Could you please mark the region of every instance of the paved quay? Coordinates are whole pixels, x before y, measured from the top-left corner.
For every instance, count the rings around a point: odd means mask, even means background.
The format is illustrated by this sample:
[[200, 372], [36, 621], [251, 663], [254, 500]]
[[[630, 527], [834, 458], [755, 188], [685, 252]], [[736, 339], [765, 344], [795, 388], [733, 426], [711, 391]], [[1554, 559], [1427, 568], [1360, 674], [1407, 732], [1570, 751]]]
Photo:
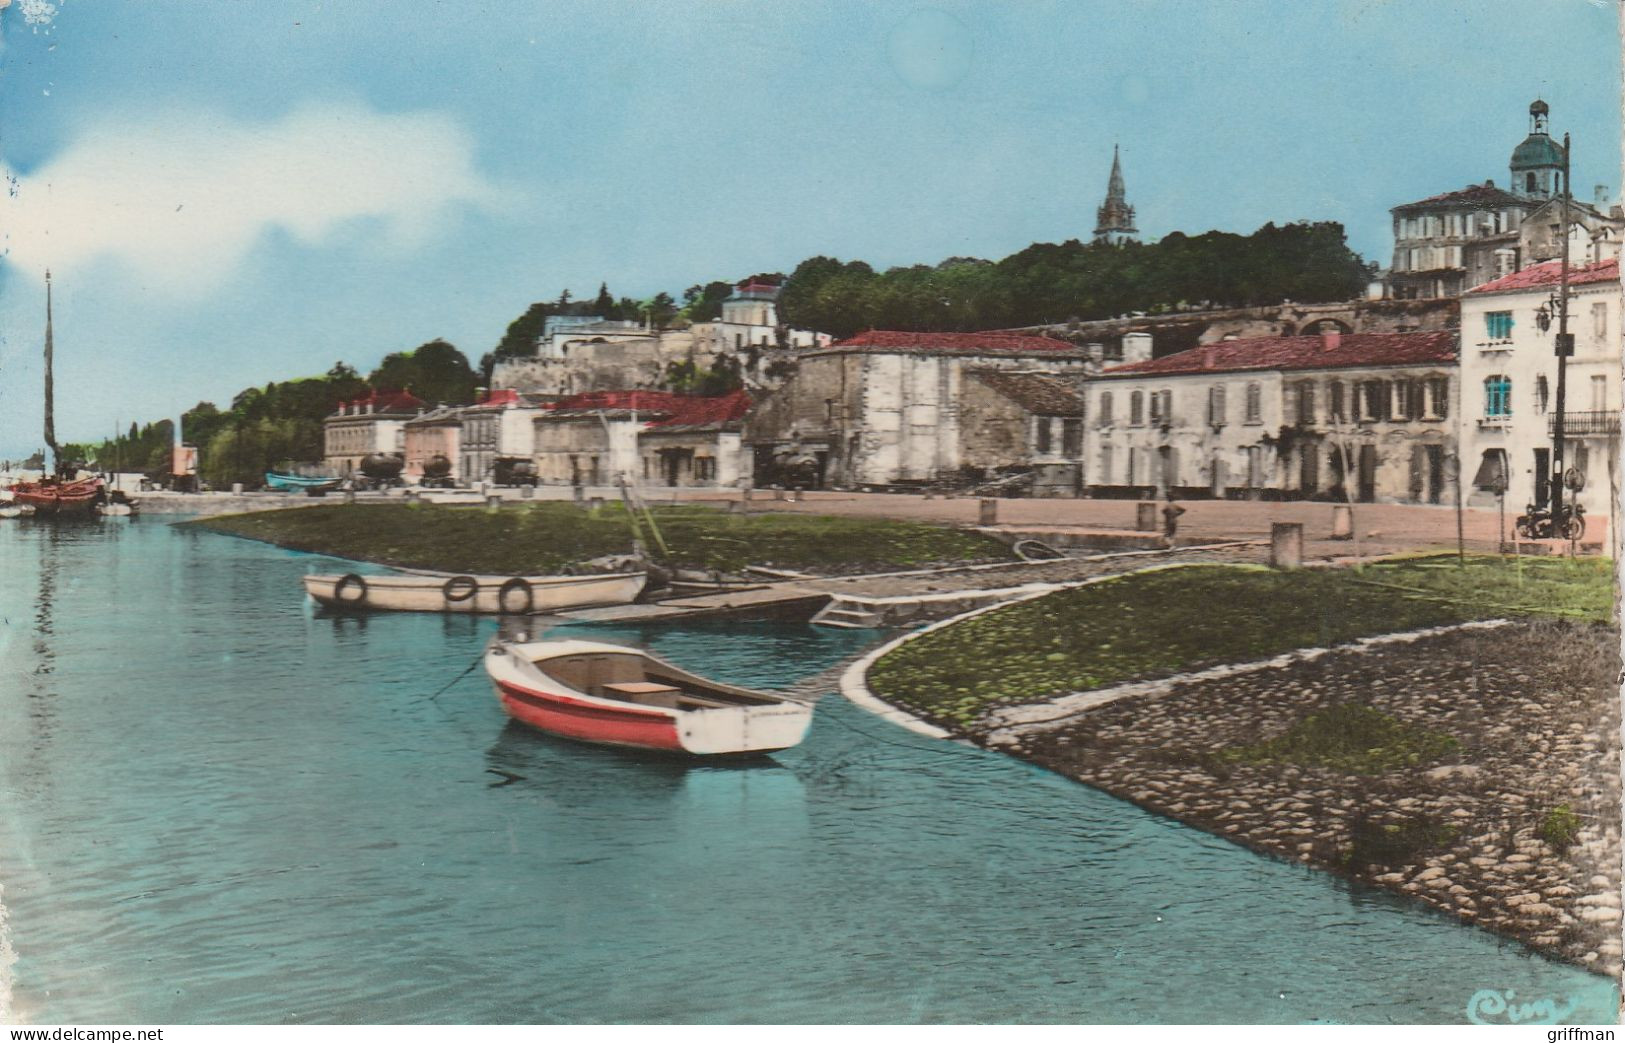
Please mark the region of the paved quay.
[[[1450, 629], [1409, 642], [1336, 648], [1321, 656], [1216, 676], [1192, 675], [1159, 680], [1134, 697], [1018, 729], [994, 718], [971, 732], [978, 742], [1028, 760], [1144, 807], [1261, 851], [1336, 872], [1401, 894], [1616, 979], [1621, 971], [1621, 883], [1618, 638], [1612, 627], [1574, 623], [1511, 623]], [[1364, 706], [1399, 720], [1447, 734], [1456, 745], [1442, 758], [1376, 774], [1362, 774], [1322, 764], [1249, 759], [1234, 753], [1286, 732], [1306, 715], [1344, 704]]]

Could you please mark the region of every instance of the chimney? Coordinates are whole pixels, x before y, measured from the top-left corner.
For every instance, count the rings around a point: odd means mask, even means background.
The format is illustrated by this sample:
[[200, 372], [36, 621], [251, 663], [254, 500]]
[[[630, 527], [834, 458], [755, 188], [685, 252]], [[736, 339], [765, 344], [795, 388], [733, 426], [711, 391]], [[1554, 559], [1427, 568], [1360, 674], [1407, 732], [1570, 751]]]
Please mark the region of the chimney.
[[1104, 344], [1097, 342], [1093, 342], [1085, 344], [1085, 350], [1090, 361], [1097, 362], [1101, 362], [1104, 357]]
[[1151, 333], [1139, 332], [1124, 334], [1122, 340], [1122, 359], [1125, 364], [1147, 361], [1152, 358], [1153, 340]]
[[1609, 186], [1602, 184], [1598, 184], [1594, 186], [1594, 192], [1595, 206], [1599, 209], [1605, 208], [1609, 202]]
[[1335, 351], [1339, 348], [1341, 340], [1341, 331], [1334, 329], [1323, 330], [1320, 335], [1322, 343], [1322, 348], [1324, 352], [1331, 352]]
[[1205, 370], [1212, 370], [1215, 366], [1215, 350], [1212, 345], [1205, 345], [1202, 350], [1202, 368]]
[[1484, 188], [1495, 188], [1493, 179], [1487, 179], [1484, 184]]

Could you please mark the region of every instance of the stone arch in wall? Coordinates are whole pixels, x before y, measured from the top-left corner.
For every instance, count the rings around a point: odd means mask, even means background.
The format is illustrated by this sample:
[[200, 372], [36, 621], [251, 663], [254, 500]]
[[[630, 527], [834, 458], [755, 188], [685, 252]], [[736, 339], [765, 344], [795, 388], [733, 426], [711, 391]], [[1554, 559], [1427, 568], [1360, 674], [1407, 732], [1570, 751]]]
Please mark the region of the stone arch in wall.
[[1308, 322], [1301, 331], [1302, 335], [1315, 335], [1334, 332], [1342, 334], [1350, 334], [1354, 332], [1351, 324], [1341, 319], [1326, 317]]

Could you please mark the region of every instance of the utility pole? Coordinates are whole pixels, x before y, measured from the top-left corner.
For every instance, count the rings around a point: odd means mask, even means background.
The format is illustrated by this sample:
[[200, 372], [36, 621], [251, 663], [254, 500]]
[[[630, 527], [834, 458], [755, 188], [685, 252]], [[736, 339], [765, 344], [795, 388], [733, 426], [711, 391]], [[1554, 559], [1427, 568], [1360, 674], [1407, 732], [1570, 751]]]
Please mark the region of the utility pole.
[[1559, 331], [1556, 338], [1557, 373], [1556, 412], [1553, 421], [1553, 465], [1551, 503], [1551, 523], [1555, 533], [1561, 534], [1566, 527], [1564, 521], [1564, 474], [1566, 387], [1566, 360], [1573, 352], [1573, 337], [1568, 331], [1569, 287], [1570, 202], [1571, 198], [1569, 136], [1565, 133], [1563, 145], [1563, 172], [1561, 222], [1559, 233], [1561, 237], [1561, 258], [1559, 300]]

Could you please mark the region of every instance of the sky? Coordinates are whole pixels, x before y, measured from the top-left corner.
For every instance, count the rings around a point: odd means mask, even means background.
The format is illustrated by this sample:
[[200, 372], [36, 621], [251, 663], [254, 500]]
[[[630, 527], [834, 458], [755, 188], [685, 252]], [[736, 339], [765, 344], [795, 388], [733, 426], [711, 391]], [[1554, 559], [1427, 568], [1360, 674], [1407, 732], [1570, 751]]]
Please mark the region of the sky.
[[1493, 178], [1501, 186], [1536, 96], [1550, 103], [1553, 131], [1573, 134], [1576, 194], [1621, 183], [1620, 34], [1612, 0], [775, 0], [496, 0], [231, 3], [223, 0], [0, 0], [0, 372], [0, 458], [19, 458], [41, 445], [44, 270], [53, 271], [58, 434], [85, 442], [271, 381], [318, 374], [342, 359], [366, 373], [385, 355], [443, 336], [476, 362], [532, 301], [597, 292], [636, 297], [793, 266], [819, 253], [884, 267], [969, 255], [997, 259], [1033, 243], [1090, 237], [1116, 144], [1143, 238], [1302, 220], [1341, 221], [1355, 250], [1385, 265], [1392, 247], [1388, 207]]

